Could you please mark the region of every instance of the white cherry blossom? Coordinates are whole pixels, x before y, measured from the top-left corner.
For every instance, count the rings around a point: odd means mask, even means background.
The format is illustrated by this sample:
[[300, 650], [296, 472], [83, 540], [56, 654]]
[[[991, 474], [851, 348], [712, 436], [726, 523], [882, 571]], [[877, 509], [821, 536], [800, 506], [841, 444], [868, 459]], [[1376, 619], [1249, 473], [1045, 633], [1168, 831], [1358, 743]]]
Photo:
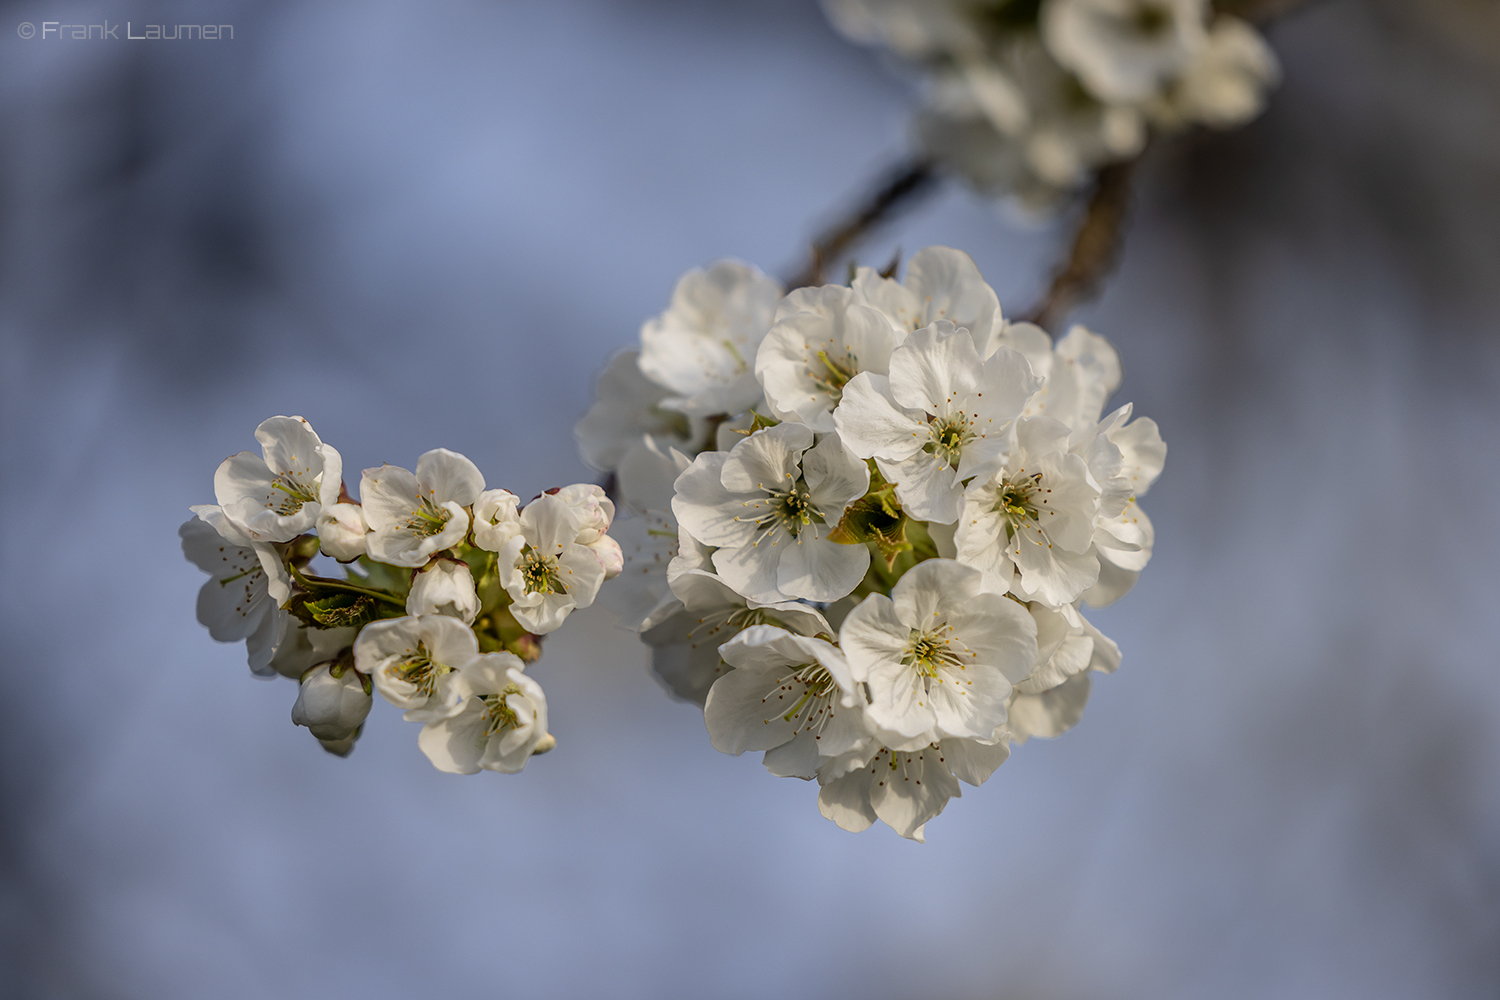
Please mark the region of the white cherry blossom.
[[704, 544], [717, 547], [711, 561], [726, 583], [750, 600], [766, 603], [796, 598], [818, 601], [835, 601], [854, 589], [867, 570], [871, 553], [866, 546], [834, 543], [827, 538], [850, 503], [866, 494], [870, 470], [846, 451], [836, 434], [814, 445], [814, 432], [804, 424], [785, 423], [753, 433], [728, 452], [702, 453], [676, 481], [677, 494], [671, 506], [680, 524]]
[[473, 503], [473, 537], [475, 545], [485, 550], [498, 552], [508, 540], [519, 535], [521, 531], [519, 515], [520, 498], [505, 489], [484, 490]]
[[304, 418], [297, 416], [278, 416], [267, 419], [256, 428], [255, 436], [262, 446], [262, 456], [243, 451], [223, 461], [214, 476], [215, 495], [228, 520], [250, 540], [258, 542], [286, 542], [315, 527], [321, 507], [336, 503], [340, 494], [342, 465], [338, 451], [323, 443]]
[[316, 526], [322, 552], [341, 562], [349, 562], [367, 553], [367, 544], [368, 527], [365, 521], [362, 507], [358, 504], [341, 502], [321, 507]]
[[1206, 41], [1207, 0], [1046, 0], [1041, 13], [1042, 36], [1050, 52], [1064, 66], [1076, 73], [1090, 92], [1100, 100], [1115, 103], [1141, 102], [1155, 95], [1185, 71]]
[[851, 40], [864, 44], [880, 44], [909, 59], [929, 59], [955, 55], [979, 55], [986, 45], [977, 16], [985, 7], [979, 0], [823, 0], [823, 6], [834, 26]]
[[449, 773], [472, 774], [484, 769], [506, 773], [519, 773], [533, 754], [543, 752], [556, 743], [548, 735], [547, 704], [541, 685], [523, 673], [523, 662], [511, 653], [501, 652], [479, 655], [460, 667], [454, 681], [454, 689], [462, 700], [454, 712], [426, 723], [419, 737], [419, 746], [436, 768]]
[[[981, 359], [989, 357], [995, 346], [994, 339], [1002, 326], [1002, 317], [997, 295], [984, 279], [971, 258], [960, 250], [942, 246], [931, 246], [918, 251], [909, 259], [903, 281], [882, 277], [870, 267], [858, 268], [852, 284], [852, 304], [864, 305], [883, 313], [900, 332], [913, 333], [939, 321], [947, 321], [968, 331]], [[879, 373], [885, 370], [870, 364], [865, 370]]]
[[349, 627], [321, 628], [305, 624], [289, 614], [282, 613], [282, 628], [270, 666], [277, 674], [298, 681], [314, 665], [338, 659], [343, 652], [350, 649], [357, 633], [357, 628]]
[[616, 474], [621, 504], [635, 516], [614, 522], [611, 530], [622, 551], [622, 571], [613, 584], [601, 590], [600, 601], [620, 616], [624, 625], [635, 629], [666, 605], [677, 604], [668, 584], [669, 569], [679, 552], [680, 531], [671, 508], [674, 482], [691, 461], [676, 449], [663, 450], [656, 440], [645, 436], [622, 457]]
[[889, 377], [864, 372], [849, 382], [833, 419], [848, 450], [860, 458], [875, 458], [884, 478], [896, 485], [896, 494], [907, 513], [919, 519], [951, 523], [958, 518], [965, 480], [992, 474], [1002, 464], [1009, 441], [1010, 425], [1039, 385], [1023, 355], [1002, 346], [982, 363], [967, 332], [943, 320], [912, 334], [891, 356]]
[[[1122, 369], [1118, 354], [1108, 340], [1079, 325], [1074, 325], [1046, 355], [1033, 362], [1033, 366], [1047, 381], [1034, 399], [1026, 415], [1042, 414], [1062, 422], [1075, 432], [1091, 429], [1100, 421], [1105, 404], [1121, 383]], [[1032, 326], [1027, 332], [1042, 333], [1039, 328]], [[1024, 332], [1018, 329], [1015, 335], [1019, 338]]]
[[777, 309], [776, 322], [760, 345], [754, 371], [765, 391], [770, 414], [781, 420], [796, 420], [823, 434], [834, 430], [832, 413], [848, 380], [863, 370], [886, 374], [890, 353], [906, 335], [883, 313], [854, 301], [855, 291], [844, 285], [827, 285], [822, 287], [797, 289], [788, 294]]
[[441, 447], [424, 453], [419, 459], [415, 475], [406, 469], [389, 465], [364, 470], [360, 490], [365, 519], [372, 531], [367, 544], [371, 558], [397, 566], [420, 567], [433, 555], [462, 541], [469, 530], [469, 515], [465, 508], [476, 501], [485, 487], [483, 476], [468, 458]]
[[1089, 673], [1085, 671], [1074, 675], [1060, 685], [1039, 693], [1016, 692], [1010, 706], [1007, 727], [1013, 743], [1020, 745], [1032, 737], [1055, 738], [1073, 727], [1080, 720], [1091, 690], [1092, 681]]
[[481, 608], [473, 576], [468, 565], [458, 559], [438, 558], [414, 576], [405, 604], [408, 615], [447, 615], [471, 626]]
[[[218, 642], [246, 641], [250, 668], [256, 676], [270, 677], [277, 673], [270, 664], [282, 635], [283, 617], [270, 593], [266, 561], [244, 536], [225, 521], [218, 507], [201, 507], [199, 515], [187, 521], [179, 529], [183, 553], [189, 561], [211, 576], [200, 590], [197, 600], [197, 619]], [[274, 551], [270, 551], [272, 571], [285, 574]], [[239, 544], [222, 534], [220, 529], [227, 529]]]
[[[970, 71], [939, 75], [927, 108], [918, 121], [918, 133], [927, 151], [966, 177], [978, 190], [1018, 196], [1023, 204], [1036, 210], [1049, 210], [1086, 181], [1100, 165], [1139, 154], [1146, 141], [1146, 122], [1138, 107], [1099, 101], [1085, 93], [1074, 76], [1059, 66], [1037, 39], [1028, 35], [1004, 47], [997, 62], [980, 75]], [[1025, 114], [1007, 116], [997, 105], [998, 79], [1012, 86]]]
[[555, 495], [569, 505], [577, 516], [579, 527], [577, 542], [591, 550], [600, 563], [606, 581], [615, 578], [623, 570], [623, 556], [619, 543], [607, 534], [615, 517], [615, 505], [599, 485], [586, 483], [567, 486], [555, 491]]
[[1149, 107], [1160, 124], [1171, 127], [1189, 122], [1199, 122], [1217, 128], [1228, 128], [1244, 124], [1259, 115], [1265, 105], [1267, 91], [1279, 81], [1280, 69], [1276, 57], [1259, 32], [1247, 23], [1235, 17], [1221, 15], [1212, 23], [1205, 43], [1166, 95]]
[[642, 326], [639, 369], [650, 379], [670, 391], [659, 405], [693, 416], [735, 414], [751, 407], [762, 395], [753, 370], [757, 350], [769, 327], [782, 292], [779, 283], [750, 265], [735, 261], [719, 261], [706, 270], [693, 269], [680, 278], [668, 309]]
[[1016, 443], [1003, 468], [987, 479], [976, 479], [965, 493], [963, 511], [957, 522], [955, 541], [957, 558], [981, 571], [985, 588], [999, 594], [1014, 589], [1020, 596], [1043, 601], [1053, 607], [1072, 604], [1098, 577], [1098, 559], [1091, 553], [1101, 494], [1083, 458], [1069, 451], [1069, 427], [1047, 416], [1020, 419], [1016, 425]]
[[641, 624], [641, 640], [648, 645], [651, 670], [667, 690], [679, 699], [702, 705], [715, 681], [730, 669], [720, 655], [720, 647], [745, 629], [758, 625], [773, 625], [800, 635], [832, 634], [832, 629], [822, 615], [809, 605], [795, 602], [751, 603], [715, 575], [700, 569], [685, 569], [670, 579], [676, 602], [663, 605]]
[[314, 737], [323, 742], [339, 742], [353, 737], [362, 725], [371, 710], [372, 698], [367, 679], [351, 668], [323, 662], [301, 678], [298, 696], [291, 713], [293, 723], [308, 728]]
[[1128, 423], [1133, 408], [1127, 404], [1103, 419], [1095, 428], [1073, 434], [1072, 450], [1087, 459], [1091, 475], [1101, 485], [1101, 502], [1094, 535], [1095, 552], [1099, 560], [1099, 581], [1082, 595], [1088, 603], [1099, 608], [1116, 601], [1133, 586], [1150, 558], [1154, 544], [1154, 528], [1137, 501], [1148, 490], [1163, 468], [1166, 449], [1154, 421], [1144, 418]]
[[639, 351], [628, 350], [617, 353], [597, 381], [595, 403], [575, 426], [574, 435], [582, 458], [590, 466], [600, 471], [614, 470], [625, 453], [644, 433], [680, 447], [703, 437], [700, 422], [679, 412], [662, 408], [661, 403], [670, 394], [668, 389], [646, 377], [639, 366]]
[[604, 570], [593, 550], [577, 542], [580, 532], [578, 514], [566, 501], [546, 493], [526, 505], [519, 516], [520, 534], [506, 541], [497, 554], [497, 568], [501, 584], [511, 596], [510, 612], [523, 627], [537, 635], [556, 630], [574, 609], [590, 607], [604, 579]]
[[840, 630], [840, 644], [855, 679], [868, 684], [870, 699], [865, 715], [889, 748], [909, 750], [949, 736], [992, 741], [1006, 720], [1005, 708], [1013, 684], [1025, 678], [1037, 660], [1037, 626], [1031, 615], [1016, 601], [983, 590], [980, 571], [952, 560], [934, 559], [920, 563], [900, 578], [888, 596], [873, 593], [849, 613]]
[[462, 695], [453, 688], [454, 672], [479, 655], [477, 640], [470, 628], [458, 619], [444, 615], [424, 615], [376, 621], [366, 625], [360, 632], [353, 646], [356, 670], [369, 676], [385, 699], [404, 711], [406, 720], [424, 722], [445, 717], [457, 710]]
[[748, 750], [765, 751], [764, 765], [775, 775], [813, 779], [824, 760], [854, 754], [862, 761], [873, 738], [863, 723], [863, 698], [839, 649], [827, 640], [801, 636], [771, 625], [757, 625], [745, 630], [719, 648], [719, 655], [734, 669], [717, 679], [709, 693], [703, 712], [712, 743], [719, 751], [736, 756]]
[[820, 789], [818, 803], [821, 814], [849, 832], [861, 832], [880, 819], [902, 837], [925, 843], [924, 824], [942, 812], [950, 799], [962, 796], [959, 780], [976, 786], [982, 784], [1009, 756], [1008, 738], [1004, 734], [992, 742], [950, 738], [898, 752], [882, 745], [868, 761], [852, 769], [825, 768], [819, 773]]

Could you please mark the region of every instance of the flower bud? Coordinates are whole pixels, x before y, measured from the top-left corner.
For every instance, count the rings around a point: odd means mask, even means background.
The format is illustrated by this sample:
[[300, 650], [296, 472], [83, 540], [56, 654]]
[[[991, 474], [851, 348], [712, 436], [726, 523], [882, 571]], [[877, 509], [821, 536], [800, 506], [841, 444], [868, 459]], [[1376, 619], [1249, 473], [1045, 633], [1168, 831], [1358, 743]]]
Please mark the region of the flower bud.
[[501, 488], [482, 492], [473, 506], [473, 533], [475, 545], [485, 550], [499, 552], [505, 542], [522, 533], [518, 513], [519, 497]]
[[361, 506], [351, 503], [336, 503], [322, 509], [318, 517], [317, 528], [323, 553], [342, 562], [348, 562], [366, 554], [366, 543], [367, 527]]
[[308, 728], [314, 737], [325, 743], [351, 740], [371, 710], [372, 697], [366, 686], [366, 680], [355, 670], [346, 666], [340, 670], [340, 676], [334, 676], [335, 660], [315, 666], [302, 680], [298, 697], [291, 714], [294, 724]]
[[607, 532], [612, 522], [615, 511], [614, 505], [602, 488], [594, 484], [574, 484], [557, 490], [556, 496], [570, 507], [578, 518], [579, 528], [578, 543], [591, 546]]
[[342, 758], [350, 754], [359, 736], [359, 729], [353, 734], [341, 740], [322, 740], [318, 741], [325, 751]]
[[601, 564], [606, 580], [615, 578], [622, 572], [624, 560], [621, 548], [616, 540], [607, 535], [602, 535], [587, 545]]
[[466, 624], [472, 624], [481, 607], [473, 577], [467, 565], [461, 561], [443, 558], [437, 560], [416, 575], [407, 599], [406, 608], [409, 615], [441, 614], [460, 619]]

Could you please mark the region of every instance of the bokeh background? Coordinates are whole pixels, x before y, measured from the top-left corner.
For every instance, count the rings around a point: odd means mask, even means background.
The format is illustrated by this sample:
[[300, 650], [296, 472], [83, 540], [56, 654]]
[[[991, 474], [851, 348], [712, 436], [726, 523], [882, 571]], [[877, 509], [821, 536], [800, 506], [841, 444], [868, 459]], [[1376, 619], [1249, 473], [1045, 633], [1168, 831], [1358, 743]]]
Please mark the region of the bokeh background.
[[[861, 997], [1006, 998], [1493, 997], [1500, 993], [1500, 516], [1500, 14], [1487, 0], [1315, 0], [1268, 31], [1287, 73], [1267, 115], [1243, 131], [1164, 144], [1147, 157], [1123, 264], [1102, 298], [1078, 316], [1119, 344], [1128, 373], [1119, 397], [1158, 420], [1172, 449], [1165, 476], [1146, 501], [1160, 539], [1138, 590], [1095, 619], [1126, 651], [1073, 733], [1022, 747], [985, 787], [951, 803], [921, 847], [880, 828], [850, 836], [817, 815], [814, 788], [711, 750], [695, 709], [668, 701], [645, 671], [643, 649], [600, 608], [572, 619], [539, 665], [560, 747], [518, 777], [439, 775], [393, 708], [379, 703], [352, 758], [330, 758], [288, 720], [294, 685], [251, 679], [240, 648], [214, 645], [192, 616], [201, 574], [180, 557], [175, 531], [190, 503], [212, 501], [212, 471], [268, 414], [303, 413], [355, 470], [446, 445], [522, 496], [587, 477], [570, 440], [600, 365], [664, 304], [680, 271], [728, 255], [787, 272], [813, 232], [905, 153], [912, 89], [873, 54], [845, 44], [806, 0], [561, 0], [545, 3], [34, 2], [0, 4], [0, 642], [6, 709], [0, 740], [0, 994], [18, 997]], [[1066, 242], [1069, 221], [1025, 225], [951, 185], [871, 240], [866, 261], [940, 242], [970, 251], [1011, 311], [1030, 305]], [[23, 41], [18, 23], [233, 23], [232, 43]]]

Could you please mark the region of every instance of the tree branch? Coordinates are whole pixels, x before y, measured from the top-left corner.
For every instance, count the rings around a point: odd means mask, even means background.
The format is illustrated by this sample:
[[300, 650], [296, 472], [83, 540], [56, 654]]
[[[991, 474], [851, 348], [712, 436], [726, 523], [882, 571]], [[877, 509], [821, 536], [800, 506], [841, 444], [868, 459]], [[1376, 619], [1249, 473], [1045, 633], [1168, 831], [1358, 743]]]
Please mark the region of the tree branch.
[[823, 283], [825, 268], [853, 248], [874, 229], [891, 218], [899, 208], [907, 207], [917, 197], [935, 187], [936, 174], [931, 161], [916, 161], [894, 168], [845, 219], [824, 230], [813, 243], [805, 267], [787, 281], [788, 290]]
[[1109, 164], [1100, 169], [1081, 224], [1076, 232], [1069, 257], [1055, 273], [1049, 289], [1040, 301], [1025, 314], [1025, 319], [1051, 331], [1074, 307], [1096, 296], [1103, 280], [1113, 268], [1122, 242], [1130, 201], [1131, 183], [1137, 160], [1132, 159]]

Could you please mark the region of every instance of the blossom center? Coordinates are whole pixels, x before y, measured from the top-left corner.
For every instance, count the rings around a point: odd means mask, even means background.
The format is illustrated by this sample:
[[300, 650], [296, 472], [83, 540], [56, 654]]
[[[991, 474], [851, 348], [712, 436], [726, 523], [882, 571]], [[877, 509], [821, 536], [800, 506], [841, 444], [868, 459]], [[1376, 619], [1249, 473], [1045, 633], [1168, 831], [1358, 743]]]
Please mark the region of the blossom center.
[[411, 511], [407, 526], [420, 537], [430, 537], [441, 532], [452, 517], [451, 512], [434, 504], [426, 498], [420, 498], [418, 508]]
[[[745, 501], [744, 505], [750, 507], [763, 507], [764, 511], [753, 519], [759, 531], [768, 531], [778, 527], [784, 530], [793, 538], [797, 538], [804, 527], [814, 523], [825, 523], [824, 515], [813, 501], [805, 480], [798, 479], [782, 490], [767, 488], [762, 484], [757, 484], [765, 493], [765, 499]], [[788, 481], [792, 478], [788, 472]]]
[[825, 350], [821, 350], [816, 353], [821, 366], [811, 366], [811, 378], [828, 396], [835, 404], [841, 400], [843, 388], [859, 371], [857, 360], [851, 352], [846, 351], [842, 359], [835, 359]]
[[1035, 473], [1030, 475], [1006, 480], [1001, 486], [994, 510], [1002, 515], [1006, 523], [1007, 539], [1013, 537], [1016, 529], [1028, 520], [1039, 521], [1039, 512], [1037, 507], [1038, 495], [1041, 489], [1042, 473]]
[[[279, 505], [272, 508], [279, 516], [289, 516], [296, 513], [308, 503], [313, 503], [319, 501], [315, 485], [304, 484], [290, 473], [281, 473], [271, 483], [271, 487], [285, 494]], [[268, 502], [267, 507], [273, 506]]]
[[446, 665], [434, 661], [424, 642], [418, 642], [416, 651], [405, 658], [392, 668], [393, 673], [402, 680], [412, 684], [430, 698], [435, 692], [438, 678], [454, 669]]
[[481, 695], [480, 699], [484, 705], [484, 732], [487, 737], [491, 737], [506, 729], [518, 728], [521, 723], [513, 708], [508, 704], [508, 696], [512, 694], [520, 694], [521, 690], [517, 685], [512, 684], [506, 686], [500, 693]]
[[[828, 670], [819, 663], [807, 663], [793, 668], [781, 681], [776, 690], [761, 700], [763, 704], [768, 704], [773, 694], [779, 702], [786, 697], [796, 695], [796, 686], [801, 686], [802, 692], [790, 710], [780, 716], [783, 722], [798, 722], [794, 734], [823, 728], [832, 717], [831, 707], [829, 703], [830, 696], [836, 688], [836, 684]], [[764, 720], [767, 725], [772, 720], [768, 719]]]
[[912, 667], [923, 677], [930, 678], [937, 677], [940, 670], [961, 665], [961, 657], [952, 647], [952, 639], [938, 633], [912, 629], [901, 663]]
[[536, 551], [528, 546], [523, 554], [520, 569], [527, 593], [558, 594], [567, 594], [567, 588], [562, 579], [561, 568], [556, 558]]
[[939, 458], [950, 467], [957, 468], [962, 454], [963, 447], [976, 436], [970, 428], [970, 424], [962, 412], [950, 417], [929, 417], [929, 427], [930, 439], [923, 447], [924, 451]]

